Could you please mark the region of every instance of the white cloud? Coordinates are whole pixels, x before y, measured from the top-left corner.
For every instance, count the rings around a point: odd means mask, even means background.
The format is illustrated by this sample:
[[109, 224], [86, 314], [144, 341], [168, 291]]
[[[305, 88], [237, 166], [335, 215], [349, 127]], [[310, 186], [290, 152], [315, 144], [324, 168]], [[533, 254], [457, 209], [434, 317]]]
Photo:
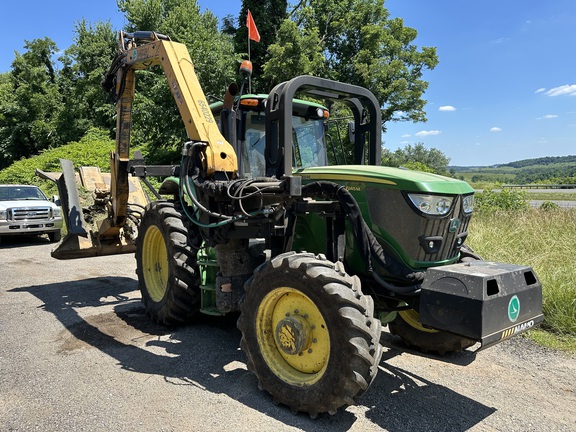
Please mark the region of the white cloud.
[[499, 127], [493, 127], [489, 129], [491, 130], [489, 131], [494, 132], [500, 132], [502, 129]]
[[535, 94], [544, 92], [545, 90], [546, 92], [546, 88], [540, 88], [536, 90], [535, 93]]
[[549, 96], [558, 96], [565, 95], [576, 96], [576, 84], [571, 84], [573, 85], [564, 85], [550, 89], [545, 94]]
[[409, 134], [404, 134], [400, 136], [402, 137], [400, 138], [407, 138], [412, 136]]
[[445, 105], [447, 106], [441, 106], [439, 107], [439, 111], [456, 111], [456, 109], [455, 107], [450, 105]]
[[420, 131], [415, 134], [416, 136], [420, 137], [429, 136], [438, 135], [443, 131], [437, 130], [422, 130], [424, 131]]
[[551, 119], [559, 117], [557, 116], [559, 115], [552, 114], [548, 114], [546, 115], [545, 115], [541, 117], [537, 118], [537, 120], [546, 119]]

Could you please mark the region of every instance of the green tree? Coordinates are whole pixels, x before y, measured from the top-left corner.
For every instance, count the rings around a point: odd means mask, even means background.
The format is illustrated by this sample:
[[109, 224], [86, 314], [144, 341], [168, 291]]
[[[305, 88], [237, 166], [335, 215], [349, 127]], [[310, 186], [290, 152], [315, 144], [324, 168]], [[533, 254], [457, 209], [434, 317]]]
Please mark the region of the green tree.
[[[323, 53], [325, 63], [320, 67], [314, 59], [312, 68], [302, 56], [292, 57], [294, 51], [287, 44], [294, 44], [295, 37], [277, 38], [275, 45], [287, 47], [282, 51], [271, 44], [270, 57], [264, 68], [269, 74], [280, 69], [280, 65], [289, 65], [291, 70], [314, 74], [322, 74], [329, 78], [361, 86], [370, 89], [381, 103], [383, 124], [389, 121], [426, 121], [424, 107], [426, 102], [422, 97], [428, 85], [422, 78], [423, 71], [434, 68], [438, 62], [435, 48], [425, 47], [420, 49], [414, 44], [417, 34], [416, 29], [405, 27], [402, 18], [390, 18], [383, 0], [301, 0], [290, 10], [289, 17], [302, 33], [302, 38], [317, 43], [315, 48], [308, 46], [308, 54]], [[285, 78], [276, 72], [273, 78]], [[302, 64], [292, 65], [299, 60]]]
[[324, 67], [324, 58], [321, 51], [321, 45], [318, 33], [316, 28], [300, 30], [295, 22], [286, 19], [281, 25], [277, 33], [277, 41], [269, 46], [269, 50], [270, 58], [264, 65], [263, 77], [270, 87], [287, 80], [300, 75], [320, 75]]
[[58, 117], [61, 110], [62, 97], [59, 90], [56, 66], [52, 59], [57, 50], [56, 44], [49, 38], [31, 40], [25, 42], [26, 53], [21, 54], [17, 53], [10, 71], [2, 78], [0, 90], [4, 96], [0, 102], [0, 168], [7, 166], [13, 161], [33, 155], [44, 149], [59, 145], [61, 141], [57, 132], [58, 126]]
[[110, 23], [98, 22], [94, 25], [87, 23], [84, 19], [75, 24], [75, 31], [74, 42], [60, 59], [63, 65], [60, 75], [60, 89], [64, 99], [64, 106], [59, 119], [59, 135], [64, 143], [78, 140], [92, 127], [103, 128], [111, 132], [115, 126], [115, 108], [101, 87], [102, 78], [109, 67], [117, 51], [117, 35]]
[[398, 167], [403, 166], [407, 168], [422, 171], [432, 172], [444, 175], [449, 175], [448, 166], [450, 159], [444, 153], [437, 149], [433, 148], [426, 148], [423, 143], [418, 143], [414, 145], [408, 145], [402, 149], [398, 149], [392, 153], [389, 149], [383, 149], [382, 156], [382, 165]]
[[14, 98], [12, 90], [12, 85], [9, 72], [0, 74], [0, 169], [5, 166], [7, 166], [12, 159], [12, 157], [9, 152], [10, 149], [8, 145], [10, 141], [9, 138], [10, 132], [8, 118], [10, 109], [14, 104]]

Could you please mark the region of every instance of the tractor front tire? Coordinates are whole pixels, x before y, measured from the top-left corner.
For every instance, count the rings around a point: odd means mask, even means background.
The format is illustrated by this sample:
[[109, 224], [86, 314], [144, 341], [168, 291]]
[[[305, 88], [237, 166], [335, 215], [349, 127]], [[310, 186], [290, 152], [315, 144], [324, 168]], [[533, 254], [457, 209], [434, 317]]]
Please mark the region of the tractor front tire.
[[419, 317], [418, 311], [411, 310], [400, 311], [392, 322], [389, 323], [389, 329], [392, 334], [400, 337], [406, 345], [424, 353], [432, 352], [443, 356], [447, 353], [460, 351], [474, 345], [475, 341], [446, 332], [427, 328], [418, 321]]
[[189, 233], [184, 224], [182, 215], [173, 201], [156, 201], [147, 205], [140, 224], [136, 248], [137, 273], [139, 286], [146, 311], [155, 322], [167, 325], [173, 325], [189, 321], [200, 309], [199, 273], [196, 258], [196, 250], [189, 245]]
[[[447, 353], [460, 351], [474, 345], [475, 341], [459, 336], [453, 334], [424, 327], [419, 321], [419, 315], [417, 311], [413, 310], [405, 310], [398, 313], [396, 318], [389, 325], [389, 329], [391, 333], [398, 336], [403, 340], [405, 344], [424, 353], [433, 352], [443, 356]], [[463, 244], [461, 248], [459, 262], [468, 262], [482, 259], [469, 245]]]
[[241, 347], [248, 357], [247, 367], [257, 376], [260, 389], [270, 393], [275, 403], [289, 406], [292, 412], [307, 412], [313, 418], [324, 411], [334, 415], [340, 407], [351, 405], [369, 386], [376, 375], [382, 352], [380, 342], [381, 322], [373, 317], [374, 307], [372, 298], [362, 293], [359, 279], [346, 274], [342, 265], [312, 254], [289, 252], [278, 256], [258, 267], [246, 285], [238, 326], [242, 333]]

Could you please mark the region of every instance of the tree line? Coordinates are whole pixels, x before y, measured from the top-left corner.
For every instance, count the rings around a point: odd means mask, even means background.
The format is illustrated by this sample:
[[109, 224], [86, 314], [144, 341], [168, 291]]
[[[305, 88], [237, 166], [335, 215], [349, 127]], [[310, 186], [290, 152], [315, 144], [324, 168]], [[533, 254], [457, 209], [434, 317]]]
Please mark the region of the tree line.
[[[402, 18], [391, 18], [382, 0], [302, 0], [290, 6], [286, 0], [244, 0], [238, 17], [227, 16], [220, 27], [217, 17], [208, 10], [201, 12], [196, 0], [117, 0], [118, 9], [125, 15], [125, 31], [152, 30], [165, 34], [187, 46], [201, 84], [208, 97], [221, 98], [227, 86], [236, 79], [239, 62], [247, 56], [246, 13], [251, 10], [262, 40], [251, 44], [251, 57], [254, 64], [253, 91], [265, 93], [278, 83], [302, 74], [312, 74], [369, 88], [381, 103], [384, 131], [387, 121], [425, 121], [423, 94], [429, 84], [422, 79], [422, 73], [435, 67], [438, 62], [435, 48], [415, 46], [417, 30], [404, 26]], [[63, 51], [48, 36], [25, 42], [23, 53], [16, 53], [9, 71], [0, 74], [0, 170], [16, 161], [82, 138], [91, 128], [102, 129], [113, 137], [115, 125], [115, 108], [101, 87], [101, 81], [117, 51], [117, 32], [108, 21], [91, 23], [81, 20], [75, 24], [73, 43]], [[185, 132], [161, 70], [138, 71], [136, 100], [133, 109], [133, 142], [145, 149], [150, 162], [168, 162], [177, 157], [179, 147], [185, 139]], [[394, 154], [385, 154], [383, 160], [396, 164]], [[424, 148], [416, 145], [410, 152]]]
[[567, 156], [552, 156], [521, 160], [502, 165], [498, 165], [502, 167], [507, 167], [520, 168], [537, 166], [559, 164], [571, 164], [576, 163], [576, 155], [569, 155]]

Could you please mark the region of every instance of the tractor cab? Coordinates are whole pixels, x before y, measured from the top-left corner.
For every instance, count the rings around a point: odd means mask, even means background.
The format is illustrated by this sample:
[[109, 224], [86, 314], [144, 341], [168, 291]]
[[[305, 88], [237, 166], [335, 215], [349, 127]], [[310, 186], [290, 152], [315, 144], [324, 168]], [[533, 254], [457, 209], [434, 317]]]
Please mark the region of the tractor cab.
[[[240, 160], [240, 176], [248, 178], [266, 177], [266, 123], [265, 108], [268, 95], [262, 94], [248, 94], [242, 96], [237, 102], [238, 106], [236, 113], [237, 122], [236, 133], [236, 140], [237, 154]], [[293, 111], [291, 120], [292, 134], [292, 164], [294, 169], [325, 166], [329, 165], [326, 139], [327, 121], [329, 117], [329, 111], [323, 106], [313, 102], [296, 99], [293, 103]], [[228, 115], [222, 102], [217, 102], [210, 106], [221, 132], [225, 135], [227, 128], [225, 124]], [[222, 115], [223, 110], [226, 114]]]

